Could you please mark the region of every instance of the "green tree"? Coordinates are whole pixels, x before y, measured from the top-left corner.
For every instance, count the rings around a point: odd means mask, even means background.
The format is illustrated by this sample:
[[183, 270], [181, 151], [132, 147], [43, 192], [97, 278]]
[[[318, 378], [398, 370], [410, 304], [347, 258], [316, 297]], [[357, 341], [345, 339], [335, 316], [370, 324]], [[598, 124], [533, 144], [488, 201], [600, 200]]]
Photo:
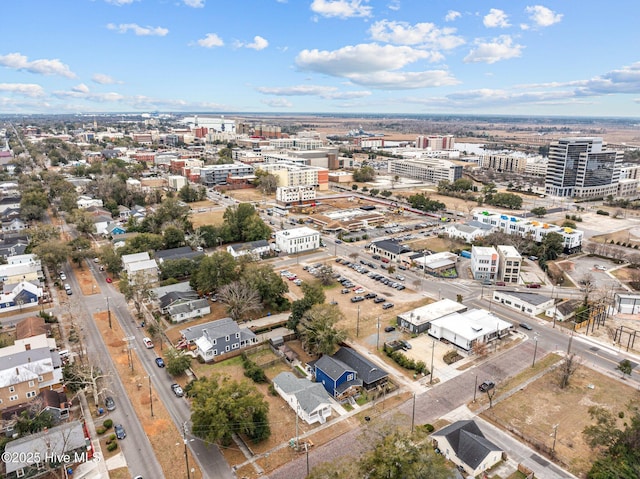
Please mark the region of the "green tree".
[[289, 291], [288, 284], [284, 281], [280, 275], [273, 270], [273, 266], [265, 264], [251, 263], [242, 271], [241, 276], [252, 288], [258, 292], [261, 301], [264, 305], [280, 311], [288, 309], [289, 302], [284, 295]]
[[142, 307], [144, 303], [155, 298], [155, 294], [152, 289], [152, 285], [144, 272], [135, 272], [130, 279], [125, 271], [122, 273], [120, 278], [119, 285], [120, 292], [124, 295], [127, 301], [133, 301], [135, 309], [136, 309], [138, 318], [142, 318]]
[[42, 220], [49, 206], [49, 200], [47, 194], [43, 190], [38, 191], [34, 190], [34, 191], [23, 192], [20, 202], [20, 215], [25, 221]]
[[233, 433], [243, 433], [256, 442], [267, 439], [271, 433], [268, 421], [268, 404], [257, 389], [245, 382], [241, 383], [227, 379], [214, 378], [210, 379], [203, 377], [193, 383], [189, 390], [189, 394], [192, 398], [191, 411], [192, 431], [195, 436], [210, 442], [219, 442], [223, 445], [231, 445]]
[[58, 271], [60, 266], [61, 265], [66, 262], [71, 253], [71, 249], [69, 245], [60, 241], [51, 241], [39, 244], [32, 250], [46, 266], [51, 271]]
[[531, 213], [540, 218], [545, 216], [547, 214], [547, 210], [545, 207], [539, 206], [541, 207], [536, 207], [531, 209]]
[[177, 248], [185, 245], [185, 235], [183, 230], [178, 228], [174, 226], [169, 226], [163, 231], [164, 243], [164, 248], [167, 249]]
[[199, 265], [203, 258], [200, 257], [192, 259], [184, 258], [172, 260], [164, 260], [160, 266], [161, 279], [166, 280], [172, 278], [178, 280], [189, 277], [198, 271]]
[[624, 359], [618, 364], [619, 365], [615, 368], [622, 373], [622, 377], [624, 380], [625, 376], [627, 376], [631, 377], [631, 375], [633, 371], [633, 365], [630, 360], [626, 359]]
[[372, 181], [375, 177], [375, 171], [373, 167], [368, 165], [366, 165], [354, 170], [353, 173], [353, 178], [355, 182], [368, 182]]
[[553, 260], [557, 259], [564, 249], [563, 238], [559, 233], [552, 232], [545, 235], [541, 243], [542, 251], [541, 259], [549, 260]]
[[335, 328], [335, 324], [344, 317], [342, 313], [336, 305], [328, 304], [316, 304], [312, 308], [305, 312], [298, 326], [300, 332], [301, 340], [306, 350], [313, 354], [333, 354], [340, 343], [346, 340], [347, 335], [346, 331]]
[[599, 406], [590, 406], [588, 412], [591, 418], [595, 423], [584, 428], [582, 433], [585, 440], [591, 449], [606, 448], [612, 446], [620, 436], [621, 432], [617, 426], [617, 421], [614, 415], [609, 409]]
[[173, 376], [177, 376], [183, 373], [190, 367], [191, 361], [191, 356], [185, 354], [183, 350], [179, 350], [175, 348], [169, 348], [165, 353], [165, 357], [166, 367], [167, 371]]
[[225, 251], [216, 251], [211, 255], [203, 258], [196, 273], [192, 277], [191, 281], [193, 288], [205, 294], [215, 291], [220, 287], [237, 279], [237, 274], [236, 270], [237, 264], [232, 255]]

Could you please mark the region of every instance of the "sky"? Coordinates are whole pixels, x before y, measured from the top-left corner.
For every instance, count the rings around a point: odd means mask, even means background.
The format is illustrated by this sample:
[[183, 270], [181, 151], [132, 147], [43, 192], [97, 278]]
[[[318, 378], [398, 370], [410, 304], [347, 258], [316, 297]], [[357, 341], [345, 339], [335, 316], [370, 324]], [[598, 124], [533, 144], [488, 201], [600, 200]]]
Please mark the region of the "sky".
[[640, 117], [640, 1], [555, 0], [551, 1], [486, 0], [16, 0], [3, 2], [0, 41], [0, 113], [183, 112], [228, 112], [376, 114], [461, 114], [620, 117]]

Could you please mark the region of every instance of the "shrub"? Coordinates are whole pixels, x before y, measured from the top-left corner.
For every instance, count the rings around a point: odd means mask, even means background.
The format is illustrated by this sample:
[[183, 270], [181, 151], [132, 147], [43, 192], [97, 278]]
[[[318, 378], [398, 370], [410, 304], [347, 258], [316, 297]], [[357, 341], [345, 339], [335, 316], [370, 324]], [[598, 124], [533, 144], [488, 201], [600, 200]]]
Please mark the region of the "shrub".
[[268, 388], [269, 393], [273, 396], [277, 396], [278, 394], [273, 384], [274, 383], [271, 383]]
[[625, 415], [624, 411], [620, 411], [618, 414], [618, 417], [621, 419], [623, 419]]
[[101, 435], [105, 433], [107, 429], [105, 427], [101, 426], [97, 428], [96, 429], [97, 434]]
[[264, 370], [255, 363], [243, 355], [243, 366], [245, 370], [244, 375], [252, 380], [257, 383], [267, 383], [267, 378], [264, 372]]
[[423, 428], [429, 433], [433, 432], [435, 428], [433, 428], [435, 427], [431, 424], [428, 423], [423, 425]]
[[111, 452], [112, 451], [116, 450], [118, 447], [118, 443], [116, 441], [109, 443], [107, 446], [107, 450]]
[[113, 420], [109, 419], [106, 419], [103, 423], [103, 427], [106, 429], [110, 429], [113, 425]]
[[116, 436], [113, 432], [112, 435], [111, 433], [108, 439], [110, 440], [108, 441], [114, 441], [116, 440]]

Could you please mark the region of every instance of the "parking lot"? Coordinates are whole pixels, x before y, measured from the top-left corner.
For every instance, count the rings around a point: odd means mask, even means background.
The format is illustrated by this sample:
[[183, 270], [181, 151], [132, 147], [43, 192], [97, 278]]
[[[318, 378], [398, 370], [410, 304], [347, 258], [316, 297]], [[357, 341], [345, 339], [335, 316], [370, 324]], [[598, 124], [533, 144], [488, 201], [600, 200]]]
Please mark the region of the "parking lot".
[[589, 279], [593, 286], [592, 289], [601, 290], [608, 290], [620, 286], [616, 278], [607, 272], [621, 266], [610, 261], [599, 257], [591, 257], [586, 255], [557, 263], [569, 277], [573, 280], [577, 287], [582, 288], [581, 281]]

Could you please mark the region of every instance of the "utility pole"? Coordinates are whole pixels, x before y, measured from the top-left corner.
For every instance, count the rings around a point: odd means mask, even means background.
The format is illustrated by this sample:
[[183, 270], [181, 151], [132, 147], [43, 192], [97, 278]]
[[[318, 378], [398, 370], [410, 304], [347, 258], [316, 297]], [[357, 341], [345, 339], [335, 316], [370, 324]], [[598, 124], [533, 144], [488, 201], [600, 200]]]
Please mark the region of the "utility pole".
[[552, 452], [552, 456], [555, 452], [555, 448], [557, 436], [557, 431], [559, 424], [555, 424], [553, 427], [554, 430], [553, 435], [553, 439]]
[[187, 479], [190, 479], [190, 472], [188, 460], [188, 451], [186, 433], [186, 431], [187, 425], [186, 420], [183, 425], [183, 434], [184, 450], [186, 469], [187, 475]]
[[537, 351], [538, 341], [537, 335], [534, 339], [535, 339], [535, 344], [533, 357], [532, 368], [535, 367], [535, 363]]
[[108, 320], [109, 328], [112, 329], [112, 322], [110, 309], [109, 302], [109, 297], [106, 297], [107, 306], [108, 316]]
[[151, 416], [153, 419], [154, 415], [153, 408], [152, 394], [151, 379], [151, 375], [148, 376], [149, 392], [150, 406]]
[[434, 356], [435, 344], [435, 340], [436, 339], [432, 340], [432, 349], [431, 362], [430, 381], [430, 385], [434, 384], [433, 383], [434, 369]]
[[478, 386], [477, 385], [478, 377], [476, 374], [475, 378], [474, 387], [474, 394], [473, 401], [475, 404], [476, 399], [476, 395]]
[[379, 348], [379, 342], [380, 324], [380, 316], [378, 316], [377, 319], [377, 329], [376, 346], [376, 350], [380, 349]]
[[356, 334], [357, 339], [359, 336], [359, 330], [360, 312], [360, 305], [358, 305], [357, 314], [357, 319]]
[[414, 431], [415, 417], [415, 412], [416, 396], [414, 391], [413, 398], [412, 412], [411, 429], [411, 430], [412, 435]]

